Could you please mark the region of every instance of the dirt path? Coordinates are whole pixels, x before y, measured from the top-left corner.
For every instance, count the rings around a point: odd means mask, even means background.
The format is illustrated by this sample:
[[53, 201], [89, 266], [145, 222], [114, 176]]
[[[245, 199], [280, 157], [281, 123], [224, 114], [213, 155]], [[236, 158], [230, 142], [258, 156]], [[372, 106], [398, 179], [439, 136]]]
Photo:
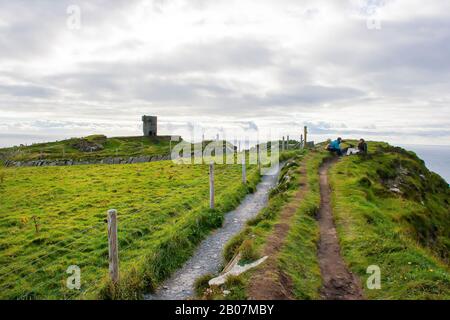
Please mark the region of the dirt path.
[[307, 180], [306, 171], [302, 163], [299, 169], [301, 176], [300, 185], [299, 189], [289, 203], [283, 209], [280, 215], [279, 223], [275, 225], [274, 230], [268, 238], [263, 251], [263, 256], [268, 256], [268, 258], [262, 266], [252, 276], [248, 290], [248, 297], [252, 300], [293, 300], [294, 298], [292, 291], [293, 286], [290, 278], [279, 268], [278, 261], [278, 254], [282, 247], [290, 228], [290, 221], [298, 209], [303, 198], [307, 191]]
[[359, 281], [348, 269], [341, 256], [339, 244], [333, 218], [331, 204], [331, 190], [328, 181], [328, 169], [338, 160], [336, 159], [326, 162], [319, 168], [320, 182], [320, 187], [321, 203], [318, 218], [320, 229], [320, 238], [318, 250], [318, 258], [322, 276], [323, 286], [321, 290], [322, 299], [333, 300], [355, 300], [364, 298]]

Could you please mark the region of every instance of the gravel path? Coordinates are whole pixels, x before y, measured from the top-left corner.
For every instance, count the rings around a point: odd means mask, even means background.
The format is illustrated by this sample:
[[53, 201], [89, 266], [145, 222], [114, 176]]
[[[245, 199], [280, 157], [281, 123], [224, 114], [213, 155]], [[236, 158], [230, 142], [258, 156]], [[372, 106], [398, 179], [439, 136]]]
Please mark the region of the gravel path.
[[193, 285], [196, 279], [201, 276], [210, 273], [217, 273], [223, 262], [222, 253], [226, 243], [245, 226], [246, 221], [256, 216], [261, 209], [265, 207], [268, 201], [268, 192], [276, 185], [279, 171], [279, 168], [272, 170], [273, 175], [269, 175], [263, 176], [262, 181], [258, 184], [256, 193], [248, 194], [239, 206], [234, 210], [226, 214], [222, 228], [215, 230], [204, 240], [201, 243], [191, 258], [186, 262], [184, 266], [173, 274], [172, 277], [165, 281], [159, 289], [153, 294], [146, 295], [144, 299], [151, 300], [182, 300], [193, 296]]

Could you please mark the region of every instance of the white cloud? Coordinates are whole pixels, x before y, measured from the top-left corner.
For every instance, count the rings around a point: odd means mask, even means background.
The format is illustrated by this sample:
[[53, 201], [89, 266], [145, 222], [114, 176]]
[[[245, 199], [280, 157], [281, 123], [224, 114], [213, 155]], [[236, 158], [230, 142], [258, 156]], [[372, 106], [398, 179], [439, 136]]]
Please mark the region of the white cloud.
[[[97, 132], [112, 135], [140, 134], [139, 123], [141, 114], [158, 114], [161, 118], [162, 133], [188, 134], [188, 122], [200, 123], [204, 127], [219, 123], [224, 127], [248, 123], [264, 130], [275, 127], [295, 137], [305, 123], [311, 124], [311, 135], [319, 139], [338, 134], [361, 135], [400, 143], [406, 138], [412, 143], [448, 144], [450, 140], [450, 94], [448, 90], [450, 82], [450, 5], [449, 1], [388, 0], [308, 1], [288, 0], [223, 0], [211, 1], [201, 0], [65, 1], [37, 0], [32, 2], [23, 0], [13, 1], [0, 0], [0, 133], [2, 146], [13, 143], [11, 133], [22, 136], [24, 143], [37, 140], [29, 137], [60, 138]], [[75, 3], [81, 7], [81, 30], [69, 30], [66, 26], [67, 6]], [[381, 30], [369, 30], [366, 25], [369, 6], [375, 6], [381, 21]], [[15, 125], [26, 122], [26, 127]]]

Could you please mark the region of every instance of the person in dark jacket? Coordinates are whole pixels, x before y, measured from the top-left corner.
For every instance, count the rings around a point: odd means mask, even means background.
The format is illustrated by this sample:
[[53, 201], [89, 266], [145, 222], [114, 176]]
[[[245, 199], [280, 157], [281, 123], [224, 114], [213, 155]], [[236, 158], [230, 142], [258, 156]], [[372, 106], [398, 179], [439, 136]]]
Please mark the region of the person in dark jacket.
[[364, 155], [368, 153], [368, 148], [367, 144], [364, 139], [361, 138], [359, 141], [358, 146], [359, 154], [364, 154]]

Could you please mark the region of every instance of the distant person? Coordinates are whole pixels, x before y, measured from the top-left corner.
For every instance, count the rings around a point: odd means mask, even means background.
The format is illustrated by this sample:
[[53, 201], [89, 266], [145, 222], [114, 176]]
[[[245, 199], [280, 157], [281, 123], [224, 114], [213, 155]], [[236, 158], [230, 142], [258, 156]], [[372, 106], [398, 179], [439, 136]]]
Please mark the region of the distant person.
[[359, 151], [359, 155], [360, 154], [366, 155], [368, 152], [368, 146], [364, 139], [361, 138], [359, 141], [358, 146], [357, 146]]
[[342, 156], [343, 153], [340, 147], [342, 140], [339, 136], [337, 139], [333, 141], [327, 146], [327, 150], [331, 152], [337, 152], [335, 153], [339, 156]]

